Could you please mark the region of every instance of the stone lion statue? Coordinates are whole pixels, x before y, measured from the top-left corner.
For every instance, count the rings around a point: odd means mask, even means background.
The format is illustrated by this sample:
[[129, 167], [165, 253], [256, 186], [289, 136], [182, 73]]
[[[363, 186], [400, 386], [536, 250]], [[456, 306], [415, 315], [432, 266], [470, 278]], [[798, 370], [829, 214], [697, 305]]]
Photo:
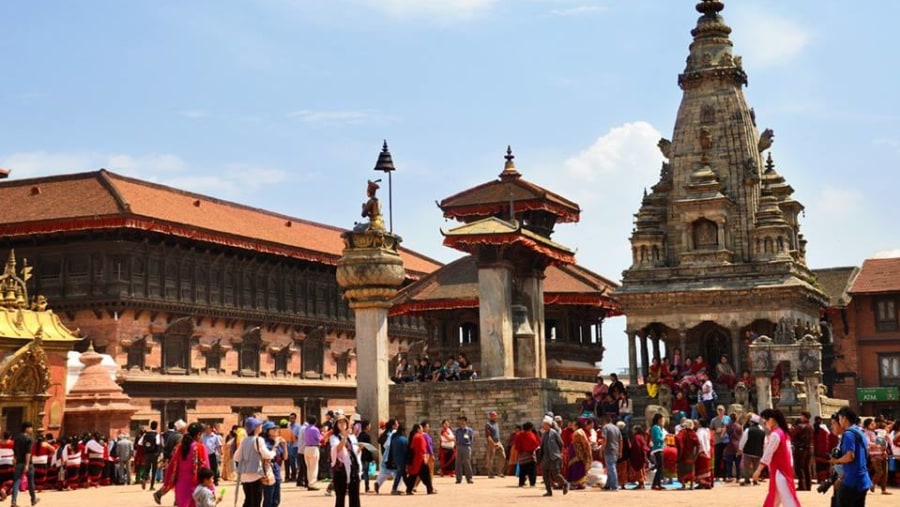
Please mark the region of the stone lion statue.
[[749, 386], [744, 382], [738, 382], [735, 387], [734, 394], [734, 402], [744, 407], [745, 411], [749, 406]]
[[671, 410], [672, 391], [671, 387], [667, 384], [660, 384], [658, 391], [658, 404], [663, 407], [668, 411]]

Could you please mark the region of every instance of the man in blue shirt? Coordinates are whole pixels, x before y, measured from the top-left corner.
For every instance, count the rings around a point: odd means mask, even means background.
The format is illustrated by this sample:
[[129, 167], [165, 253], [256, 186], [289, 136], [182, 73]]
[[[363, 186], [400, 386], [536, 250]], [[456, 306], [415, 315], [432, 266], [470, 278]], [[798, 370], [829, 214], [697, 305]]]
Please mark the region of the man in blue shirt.
[[464, 475], [468, 484], [473, 483], [472, 459], [471, 454], [472, 446], [474, 439], [474, 431], [468, 425], [467, 416], [459, 416], [458, 421], [458, 427], [454, 430], [457, 452], [455, 472], [457, 484], [461, 482]]
[[859, 418], [855, 412], [848, 407], [843, 407], [838, 412], [839, 423], [843, 431], [840, 442], [841, 458], [831, 458], [831, 464], [842, 464], [843, 474], [843, 480], [837, 494], [837, 503], [839, 507], [864, 507], [866, 495], [872, 484], [868, 471], [866, 462], [867, 452], [866, 438], [857, 426]]

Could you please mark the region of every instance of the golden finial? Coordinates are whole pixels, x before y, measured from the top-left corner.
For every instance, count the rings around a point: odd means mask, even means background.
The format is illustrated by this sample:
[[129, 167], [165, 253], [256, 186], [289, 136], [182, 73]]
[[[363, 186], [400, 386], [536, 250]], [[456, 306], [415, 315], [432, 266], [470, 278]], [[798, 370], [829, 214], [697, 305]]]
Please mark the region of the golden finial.
[[517, 170], [515, 166], [514, 159], [515, 157], [512, 152], [510, 144], [508, 145], [505, 157], [505, 162], [504, 169], [500, 175], [501, 178], [510, 178], [508, 177], [517, 178], [521, 176], [521, 175]]

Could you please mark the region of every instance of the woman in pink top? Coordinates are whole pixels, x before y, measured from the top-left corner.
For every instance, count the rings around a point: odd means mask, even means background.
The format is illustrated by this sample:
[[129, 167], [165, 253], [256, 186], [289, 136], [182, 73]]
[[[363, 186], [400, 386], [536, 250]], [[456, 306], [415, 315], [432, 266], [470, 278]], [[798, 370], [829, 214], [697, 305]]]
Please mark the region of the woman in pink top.
[[766, 427], [770, 432], [764, 453], [759, 465], [753, 476], [753, 482], [757, 482], [764, 467], [769, 467], [769, 490], [763, 505], [765, 507], [773, 507], [780, 505], [787, 507], [800, 507], [795, 488], [792, 458], [789, 433], [787, 423], [782, 412], [776, 409], [766, 409], [759, 415], [764, 421]]

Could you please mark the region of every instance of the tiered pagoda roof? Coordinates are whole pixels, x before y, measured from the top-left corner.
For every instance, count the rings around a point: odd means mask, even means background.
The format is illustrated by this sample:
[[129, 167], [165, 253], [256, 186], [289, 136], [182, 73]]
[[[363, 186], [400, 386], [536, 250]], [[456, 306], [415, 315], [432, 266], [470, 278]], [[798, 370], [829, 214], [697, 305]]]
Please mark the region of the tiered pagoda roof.
[[[475, 258], [471, 256], [465, 256], [448, 264], [400, 291], [395, 298], [390, 312], [392, 316], [428, 311], [447, 310], [479, 307], [478, 270]], [[610, 297], [610, 293], [617, 287], [616, 283], [583, 267], [573, 264], [567, 265], [552, 265], [546, 269], [544, 283], [544, 304], [549, 305], [583, 305], [604, 308], [608, 317], [620, 315], [622, 310], [618, 302]]]

